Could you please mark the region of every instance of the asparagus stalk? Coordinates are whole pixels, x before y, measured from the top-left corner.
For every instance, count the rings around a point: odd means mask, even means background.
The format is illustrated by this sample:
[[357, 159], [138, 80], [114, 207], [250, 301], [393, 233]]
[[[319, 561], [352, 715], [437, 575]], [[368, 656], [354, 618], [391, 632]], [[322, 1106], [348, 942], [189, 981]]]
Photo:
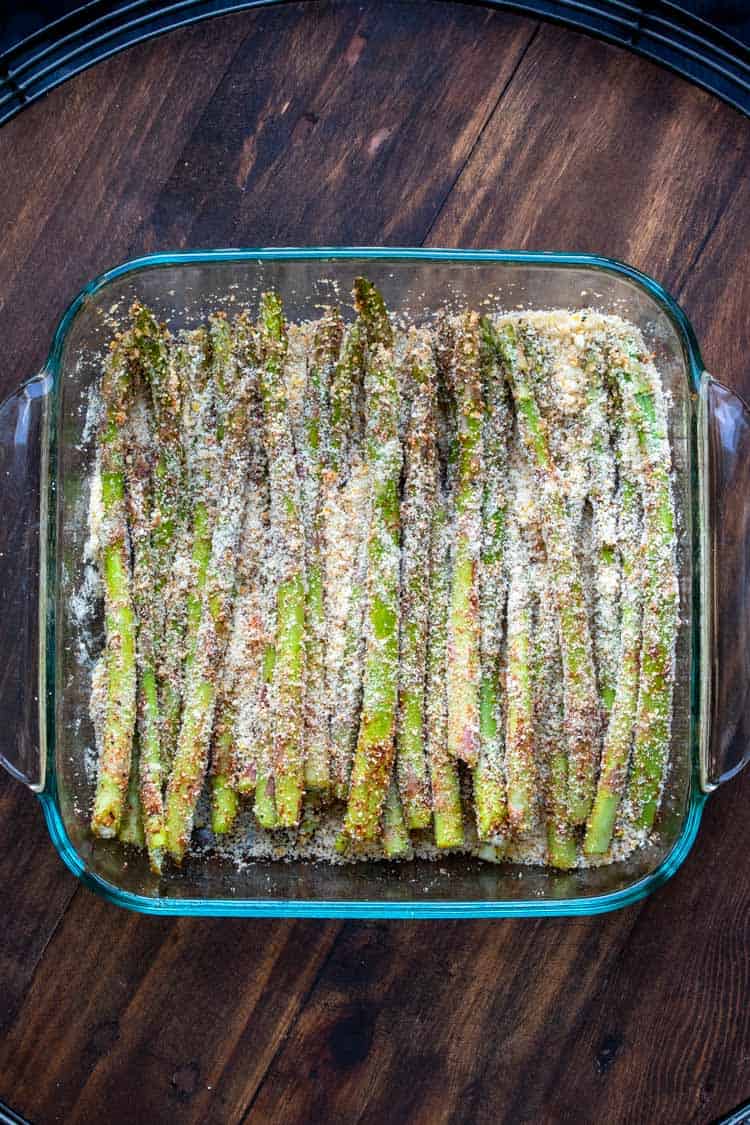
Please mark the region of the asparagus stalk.
[[403, 858], [409, 855], [411, 851], [411, 844], [397, 785], [395, 778], [391, 777], [386, 797], [383, 813], [383, 847], [386, 857], [390, 859]]
[[142, 812], [139, 791], [140, 786], [139, 773], [139, 763], [138, 742], [135, 738], [131, 758], [131, 768], [127, 792], [119, 829], [118, 836], [121, 842], [142, 849], [145, 845], [145, 841]]
[[535, 381], [543, 377], [545, 358], [541, 340], [529, 324], [519, 320], [518, 325], [506, 324], [494, 336], [503, 359], [515, 401], [518, 430], [527, 460], [536, 472], [544, 519], [544, 538], [548, 556], [554, 560], [555, 596], [562, 651], [566, 743], [568, 748], [568, 796], [569, 814], [572, 824], [584, 823], [592, 805], [599, 754], [599, 713], [592, 643], [580, 568], [559, 477], [550, 455], [546, 432], [535, 397]]
[[254, 807], [254, 813], [262, 828], [271, 829], [278, 827], [279, 821], [275, 796], [275, 786], [273, 768], [273, 752], [274, 748], [272, 719], [273, 711], [272, 689], [276, 659], [276, 648], [274, 642], [269, 642], [264, 649], [261, 688], [258, 705], [262, 720], [262, 724], [257, 746], [257, 758]]
[[234, 739], [237, 716], [236, 708], [232, 702], [223, 700], [218, 719], [214, 720], [213, 748], [211, 760], [212, 775], [211, 780], [211, 825], [213, 833], [220, 835], [230, 832], [236, 819], [239, 807], [238, 793], [232, 772]]
[[[265, 536], [263, 518], [266, 507], [266, 465], [260, 437], [262, 413], [257, 371], [258, 360], [254, 328], [244, 313], [234, 322], [231, 362], [237, 365], [237, 381], [245, 384], [245, 433], [237, 439], [243, 442], [241, 472], [247, 456], [247, 493], [235, 573], [233, 620], [217, 697], [211, 765], [212, 830], [219, 835], [229, 832], [236, 818], [239, 806], [238, 793], [254, 788], [256, 766], [254, 750], [241, 737], [241, 729], [247, 730], [247, 707], [256, 710], [262, 673], [263, 652], [268, 639], [263, 623], [263, 548]], [[229, 459], [225, 464], [224, 491], [233, 488], [236, 465]]]
[[485, 321], [482, 362], [484, 385], [483, 446], [484, 450], [484, 487], [482, 505], [482, 549], [479, 587], [481, 672], [480, 691], [480, 745], [478, 761], [473, 774], [475, 812], [479, 839], [496, 841], [501, 835], [507, 814], [503, 765], [501, 686], [503, 645], [503, 615], [507, 590], [504, 555], [508, 504], [507, 487], [507, 452], [511, 435], [511, 418], [504, 376], [492, 345], [491, 328]]
[[361, 324], [356, 321], [345, 334], [340, 356], [331, 373], [330, 382], [330, 466], [333, 479], [341, 485], [348, 474], [348, 468], [355, 459], [354, 454], [356, 450], [355, 432], [356, 426], [355, 409], [364, 368], [364, 357], [365, 339]]
[[331, 409], [330, 464], [325, 512], [326, 584], [326, 683], [327, 705], [331, 720], [331, 771], [334, 795], [341, 800], [348, 796], [352, 759], [357, 738], [362, 689], [362, 672], [364, 657], [364, 591], [367, 568], [367, 540], [364, 529], [369, 521], [367, 469], [357, 437], [356, 406], [363, 381], [365, 336], [361, 323], [356, 322], [346, 331], [340, 357], [332, 372], [330, 393]]
[[483, 411], [480, 357], [481, 338], [479, 316], [472, 311], [463, 317], [456, 335], [453, 368], [454, 390], [457, 407], [457, 459], [454, 490], [455, 530], [451, 592], [448, 626], [448, 750], [454, 757], [465, 760], [472, 767], [477, 765], [479, 750], [480, 704], [480, 634], [478, 581], [482, 531], [482, 425]]
[[327, 657], [328, 696], [331, 721], [331, 769], [336, 797], [345, 801], [348, 796], [353, 755], [357, 740], [362, 694], [362, 675], [365, 649], [364, 626], [366, 576], [368, 567], [368, 538], [363, 531], [369, 524], [368, 476], [365, 466], [357, 466], [336, 498], [337, 504], [331, 506], [333, 518], [328, 525], [327, 541], [331, 544], [328, 555], [327, 580], [327, 609], [330, 630]]
[[102, 742], [91, 830], [100, 837], [114, 837], [118, 831], [129, 777], [136, 712], [135, 620], [132, 595], [125, 493], [125, 428], [133, 393], [127, 340], [120, 338], [114, 342], [104, 369], [101, 392], [104, 405], [104, 419], [100, 437], [101, 492], [102, 502], [101, 551], [105, 610], [107, 696], [103, 719]]
[[508, 817], [512, 828], [519, 833], [527, 832], [534, 823], [537, 782], [534, 756], [535, 742], [532, 672], [532, 636], [533, 626], [531, 593], [529, 582], [530, 561], [524, 535], [516, 521], [509, 528], [509, 550], [511, 561], [507, 608], [507, 641], [505, 695], [505, 765]]
[[397, 763], [398, 785], [407, 827], [413, 829], [428, 828], [432, 821], [427, 764], [424, 745], [425, 675], [429, 611], [430, 520], [435, 501], [437, 479], [436, 412], [436, 374], [429, 333], [412, 330], [407, 361], [410, 368], [415, 391], [406, 433], [405, 471], [401, 512], [402, 546], [400, 664], [397, 743]]
[[168, 334], [148, 309], [136, 304], [132, 312], [141, 376], [148, 390], [153, 421], [155, 459], [151, 473], [150, 519], [152, 524], [150, 569], [153, 600], [151, 609], [153, 653], [160, 715], [160, 755], [165, 765], [171, 761], [175, 748], [181, 709], [181, 660], [184, 630], [184, 615], [172, 588], [175, 583], [175, 561], [179, 545], [184, 535], [187, 515], [185, 458], [181, 425], [184, 401], [183, 370], [184, 359], [182, 350], [173, 348]]
[[448, 607], [451, 581], [450, 568], [450, 532], [446, 499], [438, 492], [431, 522], [431, 544], [426, 699], [426, 748], [429, 765], [435, 841], [439, 848], [461, 847], [464, 842], [463, 820], [457, 763], [448, 752], [447, 733], [447, 701], [446, 678]]
[[638, 577], [640, 550], [636, 547], [639, 517], [637, 489], [632, 474], [634, 466], [633, 457], [623, 457], [620, 497], [620, 547], [623, 582], [619, 667], [614, 700], [605, 737], [600, 775], [593, 807], [588, 821], [583, 849], [587, 855], [604, 854], [610, 846], [617, 813], [625, 788], [636, 717], [640, 656], [642, 593]]
[[275, 721], [272, 759], [276, 810], [280, 826], [297, 825], [301, 815], [304, 790], [303, 755], [303, 699], [305, 676], [305, 604], [306, 594], [304, 530], [301, 509], [300, 485], [295, 462], [292, 432], [288, 415], [284, 371], [287, 337], [281, 302], [275, 293], [267, 293], [262, 297], [260, 323], [261, 381], [264, 409], [264, 430], [269, 469], [272, 536], [277, 546], [279, 563], [279, 580], [277, 588], [275, 656], [271, 688]]
[[568, 764], [564, 730], [563, 681], [559, 636], [554, 608], [554, 589], [553, 572], [556, 561], [546, 556], [535, 561], [536, 612], [533, 630], [534, 646], [534, 720], [539, 760], [546, 774], [543, 790], [546, 822], [547, 856], [550, 866], [563, 870], [571, 869], [576, 863], [576, 842], [568, 814]]
[[636, 825], [644, 829], [652, 828], [659, 805], [669, 748], [674, 678], [674, 655], [679, 622], [679, 599], [675, 566], [675, 523], [671, 479], [671, 462], [665, 406], [658, 376], [643, 351], [642, 341], [627, 333], [610, 351], [611, 375], [618, 382], [625, 419], [638, 448], [637, 477], [643, 509], [643, 599], [640, 673], [629, 794]]
[[[243, 557], [254, 570], [256, 580], [247, 584], [247, 616], [246, 655], [243, 667], [243, 687], [236, 746], [236, 772], [238, 789], [241, 794], [254, 793], [254, 813], [261, 827], [272, 830], [278, 825], [273, 776], [273, 705], [271, 692], [276, 656], [276, 601], [275, 578], [271, 561], [273, 557], [273, 530], [271, 516], [270, 475], [264, 436], [265, 416], [261, 385], [257, 405], [257, 417], [253, 424], [261, 440], [257, 446], [257, 458], [251, 462], [251, 479], [255, 477], [257, 486], [248, 509]], [[259, 356], [260, 336], [257, 332], [255, 345]], [[257, 530], [253, 530], [253, 521], [257, 517]], [[257, 564], [252, 558], [257, 551]]]
[[306, 544], [307, 582], [307, 685], [305, 695], [305, 784], [308, 789], [326, 791], [330, 786], [330, 733], [328, 727], [328, 702], [325, 691], [320, 689], [325, 681], [326, 618], [324, 594], [326, 582], [323, 525], [323, 498], [331, 447], [331, 424], [330, 391], [333, 372], [336, 368], [343, 336], [343, 323], [339, 310], [328, 310], [316, 327], [312, 343], [312, 362], [308, 370], [308, 382], [305, 397], [304, 422], [305, 474], [303, 480]]
[[[133, 405], [127, 430], [128, 454], [126, 461], [126, 494], [132, 555], [132, 582], [136, 624], [137, 710], [139, 774], [139, 791], [144, 833], [152, 871], [161, 872], [164, 844], [163, 809], [163, 765], [161, 745], [160, 713], [157, 690], [154, 624], [157, 602], [156, 550], [153, 545], [152, 527], [155, 522], [151, 471], [152, 441], [150, 412], [140, 396]], [[143, 333], [135, 326], [133, 358], [136, 371], [143, 376]], [[137, 327], [139, 314], [136, 309], [135, 322]]]
[[355, 283], [355, 302], [366, 340], [365, 390], [367, 457], [371, 476], [372, 502], [368, 540], [367, 621], [362, 712], [344, 824], [344, 833], [356, 841], [377, 838], [393, 760], [397, 704], [399, 596], [399, 486], [402, 463], [402, 452], [398, 434], [399, 394], [397, 371], [393, 355], [393, 331], [380, 293], [361, 277]]
[[190, 514], [190, 581], [186, 604], [184, 680], [186, 684], [194, 659], [211, 549], [211, 544], [216, 512], [216, 489], [219, 477], [217, 465], [219, 440], [215, 399], [215, 371], [222, 359], [213, 355], [211, 340], [205, 329], [198, 329], [190, 334], [184, 342], [191, 378], [185, 402], [184, 421], [187, 478], [192, 506]]
[[251, 382], [246, 370], [237, 361], [232, 344], [232, 334], [226, 319], [217, 315], [212, 318], [210, 327], [212, 364], [216, 384], [217, 406], [217, 429], [222, 437], [218, 487], [222, 520], [213, 534], [210, 559], [206, 572], [200, 619], [191, 665], [187, 676], [183, 717], [166, 800], [166, 836], [169, 853], [180, 862], [189, 842], [197, 801], [206, 773], [222, 659], [229, 639], [236, 570], [236, 552], [244, 514], [244, 499], [249, 458], [247, 437]]
[[437, 439], [441, 472], [441, 483], [448, 487], [452, 488], [455, 482], [455, 470], [458, 456], [456, 399], [453, 390], [453, 378], [456, 337], [456, 318], [451, 318], [441, 311], [436, 319], [434, 331], [434, 347], [436, 371], [438, 416]]
[[605, 716], [609, 716], [614, 702], [618, 672], [618, 654], [621, 631], [620, 614], [621, 557], [618, 548], [618, 520], [617, 473], [610, 418], [611, 408], [604, 383], [601, 351], [590, 349], [583, 362], [587, 387], [587, 422], [585, 436], [588, 448], [590, 489], [593, 515], [594, 594], [595, 598], [593, 642], [601, 702]]

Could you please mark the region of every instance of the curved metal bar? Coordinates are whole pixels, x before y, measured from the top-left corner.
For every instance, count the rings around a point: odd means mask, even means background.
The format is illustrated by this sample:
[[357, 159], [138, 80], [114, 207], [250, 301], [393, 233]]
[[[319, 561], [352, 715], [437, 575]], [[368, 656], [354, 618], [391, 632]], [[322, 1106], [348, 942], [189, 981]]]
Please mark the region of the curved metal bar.
[[[668, 0], [654, 0], [646, 6], [619, 0], [527, 0], [526, 4], [515, 0], [458, 0], [458, 2], [528, 14], [587, 32], [660, 63], [715, 94], [744, 113], [750, 115], [750, 48]], [[210, 17], [282, 3], [290, 0], [182, 0], [157, 6], [148, 0], [130, 0], [113, 7], [101, 0], [93, 1], [51, 23], [0, 55], [0, 124], [68, 78], [132, 45]]]

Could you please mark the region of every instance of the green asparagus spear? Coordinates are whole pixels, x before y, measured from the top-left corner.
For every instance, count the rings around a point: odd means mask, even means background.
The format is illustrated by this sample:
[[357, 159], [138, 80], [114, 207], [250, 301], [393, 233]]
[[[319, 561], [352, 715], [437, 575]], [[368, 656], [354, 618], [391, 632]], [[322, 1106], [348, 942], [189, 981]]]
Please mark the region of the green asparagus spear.
[[327, 541], [330, 545], [327, 570], [327, 597], [326, 606], [328, 617], [327, 676], [328, 696], [331, 719], [331, 768], [335, 797], [344, 800], [348, 797], [352, 761], [358, 733], [362, 691], [362, 676], [365, 648], [364, 628], [365, 590], [368, 562], [368, 539], [361, 529], [369, 526], [369, 492], [366, 466], [357, 465], [352, 471], [345, 485], [335, 494], [335, 502], [330, 505], [332, 518], [327, 528]]
[[368, 282], [360, 277], [355, 283], [355, 302], [366, 339], [365, 399], [367, 434], [367, 458], [371, 473], [372, 504], [368, 539], [367, 622], [362, 711], [344, 826], [344, 833], [355, 840], [371, 840], [377, 837], [393, 761], [398, 677], [399, 571], [399, 486], [402, 463], [402, 452], [398, 434], [399, 406], [398, 376], [393, 354], [393, 331], [380, 293]]
[[[238, 794], [255, 788], [256, 747], [247, 745], [250, 726], [256, 733], [260, 728], [259, 699], [264, 649], [269, 639], [264, 627], [263, 566], [266, 529], [264, 523], [267, 512], [267, 469], [261, 437], [262, 407], [257, 371], [258, 361], [255, 329], [246, 314], [240, 314], [232, 327], [232, 363], [236, 364], [239, 385], [246, 381], [244, 447], [242, 451], [242, 466], [247, 456], [246, 498], [234, 578], [233, 619], [217, 696], [211, 763], [212, 826], [214, 833], [225, 834], [232, 828], [239, 808]], [[232, 488], [237, 465], [229, 458], [225, 463], [224, 491]]]
[[209, 333], [204, 329], [197, 329], [184, 339], [185, 361], [191, 376], [184, 408], [184, 440], [186, 448], [186, 469], [191, 503], [190, 518], [190, 584], [186, 599], [185, 648], [184, 678], [186, 682], [193, 662], [200, 622], [216, 512], [216, 490], [219, 478], [218, 465], [219, 438], [215, 399], [215, 378], [220, 356], [214, 358]]
[[139, 791], [140, 787], [138, 741], [136, 736], [132, 750], [130, 775], [126, 797], [118, 833], [118, 837], [121, 842], [141, 849], [145, 846], [145, 841], [142, 812]]
[[605, 716], [609, 716], [614, 702], [618, 672], [618, 641], [620, 637], [621, 559], [617, 544], [618, 500], [616, 493], [617, 475], [610, 401], [605, 387], [601, 351], [589, 348], [582, 359], [586, 377], [587, 397], [585, 436], [588, 448], [589, 472], [589, 493], [592, 506], [594, 583], [594, 628], [592, 636], [601, 703]]
[[355, 423], [355, 409], [364, 369], [364, 354], [365, 340], [361, 325], [356, 321], [345, 334], [340, 357], [331, 374], [330, 387], [330, 460], [333, 479], [340, 484], [344, 482], [356, 448], [354, 437]]
[[[157, 690], [154, 624], [157, 601], [156, 551], [151, 540], [154, 521], [153, 494], [150, 466], [152, 451], [151, 416], [147, 405], [140, 396], [133, 405], [127, 431], [128, 454], [126, 460], [126, 494], [132, 558], [132, 584], [136, 623], [137, 719], [139, 754], [139, 790], [144, 833], [152, 871], [161, 872], [164, 843], [163, 816], [163, 767], [159, 708]], [[134, 329], [133, 372], [143, 377], [142, 341], [143, 334]]]
[[474, 799], [479, 840], [495, 840], [501, 835], [507, 814], [503, 765], [501, 686], [503, 646], [503, 614], [507, 590], [504, 555], [508, 509], [507, 482], [507, 455], [511, 434], [511, 419], [506, 382], [494, 348], [490, 325], [485, 321], [482, 326], [483, 336], [482, 361], [484, 405], [483, 427], [484, 483], [482, 506], [482, 550], [479, 587], [481, 670], [480, 693], [480, 742], [479, 757], [473, 775]]
[[455, 473], [458, 459], [457, 424], [457, 412], [454, 391], [454, 362], [456, 339], [456, 318], [450, 317], [444, 312], [440, 312], [436, 319], [434, 330], [434, 345], [436, 372], [438, 413], [437, 418], [437, 437], [441, 474], [441, 482], [446, 488], [453, 489], [455, 482]]
[[385, 854], [389, 859], [403, 858], [411, 854], [411, 848], [409, 834], [405, 821], [397, 784], [395, 778], [391, 777], [383, 810], [383, 847]]
[[610, 846], [618, 808], [624, 792], [636, 718], [640, 656], [642, 593], [638, 579], [639, 549], [636, 545], [639, 518], [637, 489], [632, 474], [633, 458], [621, 459], [622, 470], [620, 497], [620, 550], [622, 558], [623, 585], [619, 666], [614, 700], [604, 741], [601, 770], [593, 807], [588, 821], [583, 851], [589, 855], [604, 854]]
[[306, 542], [307, 588], [306, 622], [307, 626], [307, 683], [305, 695], [305, 784], [308, 789], [327, 790], [331, 784], [330, 761], [330, 733], [328, 727], [328, 701], [324, 690], [326, 634], [325, 591], [326, 581], [323, 522], [323, 504], [331, 447], [330, 391], [333, 371], [337, 365], [343, 334], [343, 322], [339, 311], [329, 309], [317, 325], [312, 342], [312, 359], [309, 367], [304, 410], [304, 463], [303, 492]]
[[554, 560], [555, 594], [562, 650], [566, 742], [568, 749], [568, 799], [570, 820], [575, 824], [585, 822], [592, 804], [599, 753], [599, 713], [591, 636], [580, 569], [558, 474], [550, 455], [546, 432], [535, 397], [535, 382], [544, 377], [546, 360], [542, 340], [528, 323], [521, 321], [517, 325], [505, 324], [495, 334], [496, 343], [503, 359], [515, 402], [518, 430], [527, 459], [536, 473], [544, 518], [544, 534], [547, 553]]
[[438, 490], [431, 522], [431, 542], [426, 707], [426, 745], [430, 774], [435, 842], [439, 848], [461, 847], [464, 842], [462, 807], [457, 763], [448, 752], [447, 737], [447, 702], [446, 683], [448, 606], [450, 590], [450, 535], [447, 500]]
[[305, 541], [301, 507], [300, 483], [295, 462], [292, 433], [288, 414], [284, 372], [287, 337], [281, 302], [275, 293], [267, 293], [262, 297], [260, 318], [261, 384], [264, 407], [264, 431], [269, 468], [272, 535], [277, 545], [280, 575], [277, 589], [275, 659], [271, 686], [275, 723], [273, 746], [274, 795], [279, 825], [284, 826], [297, 825], [301, 815], [304, 790], [303, 759], [303, 699], [305, 676]]
[[187, 515], [185, 458], [181, 422], [183, 410], [182, 351], [171, 347], [169, 335], [148, 309], [136, 303], [131, 312], [141, 377], [148, 390], [153, 421], [153, 435], [156, 454], [151, 474], [151, 581], [153, 600], [150, 612], [152, 621], [153, 661], [156, 673], [160, 719], [160, 755], [164, 765], [171, 761], [176, 743], [181, 707], [181, 659], [184, 630], [184, 616], [170, 589], [174, 581], [174, 563], [178, 547], [184, 534]]
[[102, 508], [101, 553], [105, 609], [107, 694], [102, 733], [102, 743], [91, 830], [100, 837], [114, 837], [118, 831], [129, 777], [136, 712], [135, 621], [132, 594], [125, 494], [125, 428], [133, 393], [127, 340], [119, 339], [114, 342], [104, 370], [101, 392], [104, 405], [104, 419], [100, 437], [100, 463]]
[[243, 521], [249, 459], [248, 444], [248, 423], [251, 383], [247, 369], [239, 364], [233, 347], [231, 330], [225, 318], [217, 316], [211, 319], [211, 360], [216, 386], [217, 430], [221, 435], [221, 456], [218, 468], [219, 505], [223, 519], [213, 535], [202, 600], [201, 613], [192, 660], [187, 676], [183, 717], [166, 799], [166, 832], [168, 851], [180, 862], [189, 842], [197, 800], [206, 774], [220, 672], [230, 633], [236, 570], [236, 553]]
[[411, 829], [427, 828], [431, 823], [432, 814], [429, 796], [429, 779], [424, 747], [424, 714], [426, 657], [429, 614], [430, 515], [434, 506], [437, 481], [436, 408], [436, 374], [429, 333], [412, 330], [407, 360], [415, 390], [405, 438], [405, 468], [401, 514], [402, 540], [401, 615], [397, 760], [398, 784], [407, 827]]
[[451, 593], [448, 626], [448, 750], [454, 756], [475, 767], [479, 756], [480, 698], [480, 634], [478, 581], [482, 531], [482, 423], [483, 411], [480, 357], [480, 322], [477, 313], [469, 312], [463, 318], [456, 335], [453, 370], [454, 390], [457, 406], [457, 460], [454, 492], [455, 530]]
[[[272, 725], [273, 705], [272, 689], [276, 659], [276, 649], [273, 642], [269, 642], [264, 650], [261, 688], [258, 701], [258, 707], [262, 722], [256, 752], [257, 757], [254, 808], [256, 818], [261, 826], [266, 829], [277, 828], [279, 821], [275, 796], [275, 786], [273, 768], [273, 729]], [[274, 624], [276, 607], [274, 605], [273, 614]]]
[[505, 695], [505, 770], [507, 785], [507, 806], [510, 825], [516, 832], [523, 833], [533, 826], [535, 815], [535, 800], [537, 789], [532, 672], [532, 637], [533, 625], [531, 595], [529, 581], [530, 562], [524, 531], [514, 521], [509, 529], [509, 550], [512, 563], [510, 570], [507, 609], [507, 641]]
[[545, 555], [536, 559], [534, 564], [535, 618], [533, 629], [534, 653], [533, 673], [534, 693], [534, 723], [537, 745], [537, 755], [546, 776], [543, 788], [546, 825], [547, 853], [550, 866], [563, 870], [571, 869], [576, 863], [576, 843], [568, 812], [568, 772], [567, 751], [564, 734], [563, 677], [557, 621], [554, 609], [554, 560]]
[[643, 509], [643, 604], [640, 673], [629, 795], [637, 827], [652, 828], [659, 805], [669, 748], [674, 678], [674, 655], [679, 622], [679, 600], [675, 564], [675, 523], [671, 479], [671, 460], [665, 407], [659, 377], [645, 355], [641, 341], [631, 334], [625, 334], [609, 352], [612, 376], [618, 382], [625, 419], [638, 448], [637, 476]]
[[356, 322], [346, 331], [340, 357], [331, 375], [331, 414], [330, 461], [325, 516], [326, 582], [326, 683], [327, 705], [331, 721], [331, 771], [334, 795], [345, 800], [348, 795], [352, 760], [358, 732], [364, 655], [364, 591], [367, 569], [367, 541], [362, 529], [369, 524], [367, 465], [357, 436], [356, 407], [363, 382], [365, 335], [360, 323]]
[[229, 833], [234, 824], [239, 808], [239, 799], [232, 772], [232, 754], [235, 736], [234, 729], [237, 717], [233, 704], [227, 703], [222, 707], [221, 718], [214, 723], [211, 789], [211, 824], [213, 832], [218, 835]]

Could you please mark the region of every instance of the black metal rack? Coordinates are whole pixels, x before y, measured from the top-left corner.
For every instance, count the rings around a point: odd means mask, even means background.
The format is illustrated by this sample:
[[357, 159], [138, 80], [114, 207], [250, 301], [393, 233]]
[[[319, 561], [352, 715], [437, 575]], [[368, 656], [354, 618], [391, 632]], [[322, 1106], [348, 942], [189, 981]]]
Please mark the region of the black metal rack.
[[[216, 15], [284, 3], [290, 0], [177, 0], [173, 3], [155, 4], [149, 0], [130, 0], [124, 3], [91, 1], [40, 29], [0, 55], [0, 124], [67, 78], [133, 44]], [[584, 31], [634, 51], [674, 70], [750, 116], [750, 47], [668, 0], [654, 0], [646, 5], [617, 0], [530, 0], [524, 4], [507, 0], [459, 0], [537, 16]]]

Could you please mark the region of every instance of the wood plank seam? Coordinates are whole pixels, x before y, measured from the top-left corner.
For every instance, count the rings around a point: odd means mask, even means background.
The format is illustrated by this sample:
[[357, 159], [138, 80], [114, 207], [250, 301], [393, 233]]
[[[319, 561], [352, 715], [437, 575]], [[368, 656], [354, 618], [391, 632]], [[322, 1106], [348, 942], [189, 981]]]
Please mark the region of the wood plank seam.
[[420, 242], [421, 247], [425, 245], [435, 225], [438, 221], [454, 190], [471, 160], [475, 151], [480, 144], [486, 129], [494, 117], [505, 96], [512, 84], [526, 56], [541, 28], [541, 22], [537, 22], [533, 27], [526, 43], [520, 53], [510, 74], [498, 96], [496, 101], [489, 111], [478, 132], [465, 158], [459, 168], [447, 191], [441, 199], [425, 234]]
[[341, 924], [327, 954], [301, 1000], [294, 1018], [289, 1024], [276, 1050], [271, 1057], [264, 1073], [257, 1085], [247, 1105], [239, 1119], [239, 1125], [246, 1125], [250, 1120], [250, 1115], [254, 1105], [277, 1059], [282, 1055], [291, 1036], [301, 1016], [333, 956], [342, 937], [354, 923], [345, 922]]
[[738, 185], [734, 184], [724, 195], [720, 201], [719, 206], [708, 229], [704, 234], [694, 252], [690, 262], [684, 272], [684, 279], [675, 289], [674, 297], [680, 300], [688, 279], [698, 266], [716, 231], [738, 190]]

